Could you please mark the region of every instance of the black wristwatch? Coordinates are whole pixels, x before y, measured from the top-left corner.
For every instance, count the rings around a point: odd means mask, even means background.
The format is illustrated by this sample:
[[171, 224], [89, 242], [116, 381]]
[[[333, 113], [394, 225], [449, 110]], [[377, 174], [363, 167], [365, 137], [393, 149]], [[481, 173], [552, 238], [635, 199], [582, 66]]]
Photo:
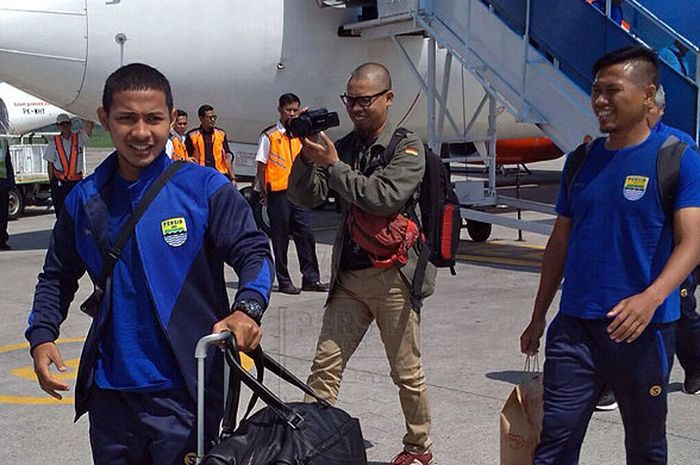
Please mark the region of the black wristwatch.
[[251, 299], [242, 299], [242, 300], [235, 302], [232, 308], [232, 312], [237, 310], [241, 311], [250, 317], [258, 324], [260, 324], [262, 316], [263, 316], [264, 310], [258, 301]]

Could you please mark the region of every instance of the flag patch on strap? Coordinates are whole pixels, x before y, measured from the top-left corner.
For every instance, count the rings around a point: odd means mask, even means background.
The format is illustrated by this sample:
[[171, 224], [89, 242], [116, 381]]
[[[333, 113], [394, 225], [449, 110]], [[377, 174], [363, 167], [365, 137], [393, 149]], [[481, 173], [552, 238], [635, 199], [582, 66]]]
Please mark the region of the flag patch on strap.
[[184, 217], [177, 217], [164, 220], [161, 223], [161, 230], [163, 238], [167, 244], [173, 247], [180, 247], [186, 242], [188, 234], [187, 231], [187, 226]]

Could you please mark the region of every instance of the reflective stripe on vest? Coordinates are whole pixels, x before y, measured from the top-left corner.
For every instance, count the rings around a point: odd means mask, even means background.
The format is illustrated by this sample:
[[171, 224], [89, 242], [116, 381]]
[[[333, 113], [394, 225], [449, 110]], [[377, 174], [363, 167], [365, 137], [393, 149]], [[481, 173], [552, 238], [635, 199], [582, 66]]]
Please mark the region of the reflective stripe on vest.
[[270, 141], [270, 146], [268, 162], [266, 166], [265, 177], [266, 188], [271, 192], [282, 191], [288, 189], [288, 179], [293, 162], [301, 150], [301, 141], [297, 138], [290, 139], [276, 127], [265, 133]]
[[[212, 152], [214, 157], [216, 170], [224, 174], [228, 174], [228, 170], [225, 163], [224, 154], [225, 151], [223, 146], [225, 135], [224, 131], [215, 128], [213, 129]], [[200, 130], [196, 130], [188, 134], [194, 146], [194, 153], [190, 155], [198, 162], [200, 166], [205, 166], [205, 143], [203, 134]]]
[[57, 179], [67, 181], [77, 181], [82, 179], [82, 173], [78, 173], [76, 169], [78, 157], [78, 133], [71, 133], [71, 142], [70, 157], [66, 156], [62, 141], [62, 136], [58, 135], [54, 137], [54, 141], [61, 165], [62, 169], [53, 171]]
[[173, 146], [173, 153], [172, 160], [187, 160], [187, 152], [186, 147], [179, 135], [174, 135], [171, 139]]

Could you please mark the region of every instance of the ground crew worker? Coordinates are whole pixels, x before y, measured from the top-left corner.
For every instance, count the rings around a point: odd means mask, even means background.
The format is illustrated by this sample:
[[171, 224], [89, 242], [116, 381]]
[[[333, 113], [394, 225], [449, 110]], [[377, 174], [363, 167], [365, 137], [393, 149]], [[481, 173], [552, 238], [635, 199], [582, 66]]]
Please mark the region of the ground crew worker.
[[[322, 144], [304, 138], [302, 154], [294, 162], [289, 182], [288, 195], [293, 202], [310, 207], [316, 206], [325, 201], [330, 191], [334, 191], [341, 208], [341, 219], [333, 249], [331, 284], [316, 352], [307, 383], [321, 397], [332, 403], [336, 401], [344, 369], [372, 322], [376, 321], [390, 366], [392, 379], [399, 390], [399, 397], [405, 420], [406, 433], [403, 438], [403, 450], [391, 460], [391, 465], [429, 465], [432, 461], [432, 442], [429, 435], [431, 422], [428, 401], [426, 380], [421, 361], [419, 317], [411, 297], [411, 286], [418, 261], [417, 251], [412, 246], [408, 252], [407, 262], [404, 266], [374, 267], [366, 251], [353, 240], [347, 226], [348, 215], [353, 206], [373, 215], [388, 217], [398, 212], [415, 196], [425, 170], [425, 154], [421, 139], [410, 133], [398, 143], [387, 164], [369, 173], [368, 169], [383, 153], [395, 132], [387, 116], [394, 97], [389, 71], [379, 63], [365, 63], [352, 72], [342, 98], [355, 129], [335, 144], [321, 131], [320, 136]], [[425, 272], [421, 298], [429, 296], [434, 290], [436, 268], [430, 263]]]
[[[76, 417], [89, 412], [91, 446], [95, 465], [168, 465], [194, 463], [196, 456], [196, 364], [193, 356], [197, 340], [211, 332], [232, 331], [242, 351], [256, 347], [261, 338], [260, 319], [268, 303], [272, 272], [272, 260], [266, 236], [257, 230], [249, 205], [224, 175], [186, 162], [157, 194], [123, 248], [94, 317], [81, 355], [75, 390]], [[107, 251], [146, 192], [173, 163], [164, 153], [172, 117], [172, 96], [168, 79], [155, 69], [143, 64], [129, 64], [115, 71], [106, 82], [98, 114], [101, 124], [111, 134], [116, 150], [67, 196], [63, 215], [57, 221], [36, 290], [26, 336], [30, 342], [35, 371], [42, 390], [59, 399], [69, 385], [52, 376], [51, 363], [60, 371], [67, 370], [55, 341], [85, 270], [94, 279], [101, 274]], [[217, 435], [222, 412], [222, 360], [219, 353], [207, 358], [206, 444]], [[238, 275], [238, 288], [233, 305], [229, 307], [223, 263], [231, 265]]]
[[9, 213], [9, 191], [14, 185], [14, 173], [8, 146], [6, 141], [0, 141], [0, 251], [6, 251], [11, 249], [8, 243], [9, 235], [7, 230]]
[[700, 260], [700, 241], [696, 240], [700, 225], [700, 157], [688, 147], [682, 157], [673, 218], [666, 214], [657, 195], [656, 158], [665, 138], [648, 127], [646, 116], [654, 102], [659, 76], [657, 56], [649, 49], [635, 45], [606, 54], [595, 63], [591, 102], [602, 132], [609, 135], [596, 141], [570, 184], [563, 179], [556, 208], [558, 215], [544, 253], [540, 281], [531, 321], [521, 336], [521, 351], [531, 355], [537, 353], [546, 324], [545, 316], [564, 276], [560, 310], [548, 328], [544, 372], [544, 414], [542, 430], [533, 465], [577, 464], [588, 423], [604, 384], [612, 387], [625, 427], [625, 443], [628, 465], [665, 465], [667, 461], [666, 423], [668, 382], [674, 354], [674, 322], [679, 316], [680, 284]]
[[169, 152], [173, 160], [189, 160], [185, 144], [188, 121], [188, 115], [184, 110], [176, 109], [176, 116], [170, 134], [170, 138], [166, 146], [166, 152]]
[[[301, 149], [301, 141], [297, 138], [290, 138], [287, 134], [286, 123], [300, 113], [300, 100], [295, 94], [287, 93], [279, 97], [278, 103], [279, 121], [264, 130], [260, 138], [256, 157], [257, 167], [256, 188], [261, 196], [261, 202], [267, 206], [270, 219], [270, 236], [273, 248], [279, 293], [298, 294], [302, 291], [328, 292], [328, 284], [320, 283], [320, 274], [309, 210], [290, 202], [287, 197], [288, 179], [293, 162]], [[287, 253], [290, 233], [294, 240], [302, 276], [302, 285], [301, 290], [294, 285], [288, 271]]]
[[72, 189], [83, 177], [83, 152], [86, 144], [91, 136], [94, 125], [94, 121], [87, 121], [83, 129], [76, 132], [71, 131], [71, 119], [67, 114], [63, 113], [58, 115], [56, 122], [61, 134], [53, 137], [49, 142], [42, 157], [48, 162], [48, 171], [52, 201], [57, 219], [62, 209], [65, 198]]
[[226, 134], [224, 130], [214, 126], [218, 117], [212, 105], [204, 104], [198, 110], [198, 114], [200, 121], [200, 127], [194, 129], [187, 133], [185, 144], [188, 155], [193, 158], [195, 162], [201, 166], [205, 166], [214, 168], [221, 173], [225, 175], [231, 180], [235, 181], [235, 175], [233, 171], [233, 155], [230, 150]]

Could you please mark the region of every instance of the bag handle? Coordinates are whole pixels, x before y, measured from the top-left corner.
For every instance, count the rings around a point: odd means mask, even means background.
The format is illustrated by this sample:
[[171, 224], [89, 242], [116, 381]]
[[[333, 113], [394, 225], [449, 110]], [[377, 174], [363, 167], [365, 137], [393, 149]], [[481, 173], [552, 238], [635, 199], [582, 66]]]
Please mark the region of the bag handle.
[[[224, 414], [222, 420], [222, 427], [221, 438], [224, 439], [231, 436], [235, 430], [237, 422], [237, 413], [240, 400], [240, 393], [241, 381], [234, 370], [230, 370], [229, 375], [228, 393], [224, 410]], [[256, 369], [256, 382], [263, 384], [264, 371], [258, 357], [253, 357]], [[247, 418], [257, 402], [258, 396], [253, 394], [243, 417], [243, 421]], [[232, 355], [237, 363], [241, 366], [240, 355], [239, 351], [233, 351]]]
[[[253, 393], [256, 398], [259, 398], [264, 402], [283, 420], [296, 430], [303, 422], [303, 417], [297, 413], [242, 367], [235, 337], [231, 332], [230, 337], [225, 341], [224, 348], [225, 359], [231, 368], [238, 376], [238, 380], [247, 386]], [[228, 402], [227, 403], [224, 415], [227, 419], [235, 419], [235, 409], [238, 406]], [[229, 385], [229, 390], [238, 388], [240, 390], [240, 385], [237, 381], [233, 386]], [[257, 368], [261, 373], [265, 368], [261, 366]]]
[[538, 373], [540, 370], [540, 366], [538, 357], [538, 353], [533, 355], [527, 355], [526, 358], [524, 367], [523, 371], [525, 374]]
[[324, 399], [320, 398], [308, 385], [294, 375], [278, 362], [260, 349], [264, 362], [264, 367], [270, 371], [281, 379], [296, 387], [314, 399], [325, 407], [331, 407], [330, 403]]

